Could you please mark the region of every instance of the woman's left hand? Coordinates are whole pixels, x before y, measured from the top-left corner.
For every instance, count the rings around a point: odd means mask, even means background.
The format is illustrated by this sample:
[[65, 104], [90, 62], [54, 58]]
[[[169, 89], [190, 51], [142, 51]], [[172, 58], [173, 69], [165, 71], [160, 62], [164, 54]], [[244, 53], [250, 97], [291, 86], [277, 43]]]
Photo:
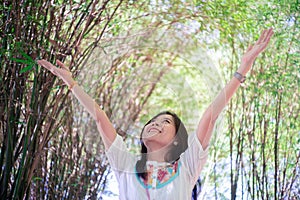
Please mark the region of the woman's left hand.
[[265, 30], [263, 31], [258, 40], [254, 45], [250, 45], [247, 50], [246, 52], [243, 56], [241, 60], [241, 64], [238, 70], [237, 71], [242, 74], [245, 75], [251, 68], [255, 60], [259, 54], [265, 50], [269, 42], [271, 37], [273, 34], [273, 29], [271, 28], [267, 30]]

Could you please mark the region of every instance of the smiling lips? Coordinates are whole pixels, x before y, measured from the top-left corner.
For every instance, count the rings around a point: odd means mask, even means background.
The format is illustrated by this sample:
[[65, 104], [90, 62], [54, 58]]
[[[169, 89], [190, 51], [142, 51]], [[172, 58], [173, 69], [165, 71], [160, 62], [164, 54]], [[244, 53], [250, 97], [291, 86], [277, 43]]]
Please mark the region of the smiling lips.
[[157, 132], [161, 133], [161, 130], [157, 129], [159, 128], [151, 127], [148, 131], [148, 133], [152, 131], [157, 131]]

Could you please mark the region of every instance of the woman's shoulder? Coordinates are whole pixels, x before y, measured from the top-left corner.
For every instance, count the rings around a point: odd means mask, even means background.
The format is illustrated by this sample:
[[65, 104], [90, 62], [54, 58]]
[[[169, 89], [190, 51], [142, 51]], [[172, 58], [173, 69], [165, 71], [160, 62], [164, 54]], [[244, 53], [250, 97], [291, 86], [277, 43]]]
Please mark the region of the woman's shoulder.
[[121, 136], [117, 135], [117, 136], [114, 141], [110, 147], [106, 152], [106, 155], [109, 161], [109, 162], [112, 167], [125, 169], [125, 168], [129, 169], [133, 167], [137, 161], [138, 160], [138, 156], [136, 154], [129, 152], [128, 148], [127, 148], [126, 144]]

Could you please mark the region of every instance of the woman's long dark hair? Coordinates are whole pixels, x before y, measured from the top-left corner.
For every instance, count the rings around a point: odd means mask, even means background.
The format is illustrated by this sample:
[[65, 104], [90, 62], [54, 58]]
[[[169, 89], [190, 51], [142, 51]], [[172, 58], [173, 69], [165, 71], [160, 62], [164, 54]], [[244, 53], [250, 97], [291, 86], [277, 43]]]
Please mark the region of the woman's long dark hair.
[[172, 163], [179, 159], [180, 155], [187, 149], [188, 145], [188, 136], [187, 131], [184, 125], [180, 119], [176, 114], [169, 111], [165, 111], [158, 114], [151, 119], [151, 120], [147, 122], [143, 128], [140, 136], [141, 148], [141, 159], [137, 161], [136, 165], [136, 169], [138, 176], [143, 178], [145, 180], [147, 177], [146, 160], [147, 162], [147, 149], [145, 145], [142, 140], [142, 134], [144, 130], [145, 126], [146, 126], [151, 123], [151, 121], [161, 115], [167, 114], [172, 116], [174, 120], [176, 132], [174, 139], [174, 140], [170, 145], [169, 150], [164, 159], [165, 159], [166, 162]]

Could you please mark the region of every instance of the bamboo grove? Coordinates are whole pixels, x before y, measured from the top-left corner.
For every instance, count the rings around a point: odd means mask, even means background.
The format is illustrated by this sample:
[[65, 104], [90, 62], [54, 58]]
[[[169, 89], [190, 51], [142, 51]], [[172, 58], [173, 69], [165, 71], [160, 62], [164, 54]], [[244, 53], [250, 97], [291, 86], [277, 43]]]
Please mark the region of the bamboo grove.
[[[222, 118], [215, 129], [214, 138], [211, 144], [209, 160], [201, 176], [202, 190], [199, 196], [203, 199], [299, 199], [300, 187], [299, 72], [300, 65], [299, 4], [298, 0], [264, 1], [258, 3], [254, 1], [218, 0], [213, 1], [117, 0], [40, 0], [4, 1], [0, 3], [0, 95], [0, 199], [100, 199], [106, 190], [111, 170], [105, 156], [104, 148], [93, 121], [62, 82], [36, 64], [37, 59], [46, 59], [53, 63], [58, 59], [69, 66], [76, 79], [104, 110], [111, 119], [119, 134], [132, 143], [130, 147], [132, 151], [138, 152], [135, 142], [139, 136], [140, 126], [159, 106], [171, 108], [182, 116], [184, 122], [192, 118], [200, 119], [201, 113], [197, 116], [192, 115], [192, 110], [203, 110], [215, 92], [205, 96], [206, 80], [212, 72], [205, 69], [205, 63], [201, 64], [202, 55], [190, 62], [185, 55], [190, 55], [200, 47], [207, 50], [207, 55], [217, 62], [217, 71], [219, 80], [209, 82], [212, 88], [219, 88], [225, 81], [230, 79], [248, 45], [256, 39], [263, 28], [273, 27], [275, 31], [274, 38], [266, 52], [257, 60], [250, 75], [223, 113]], [[183, 101], [179, 107], [175, 98], [165, 98], [163, 81], [167, 82], [173, 91], [187, 84], [187, 79], [194, 88], [185, 92], [181, 99]], [[190, 130], [197, 125], [191, 121], [186, 127]], [[192, 64], [195, 68], [188, 68]]]

